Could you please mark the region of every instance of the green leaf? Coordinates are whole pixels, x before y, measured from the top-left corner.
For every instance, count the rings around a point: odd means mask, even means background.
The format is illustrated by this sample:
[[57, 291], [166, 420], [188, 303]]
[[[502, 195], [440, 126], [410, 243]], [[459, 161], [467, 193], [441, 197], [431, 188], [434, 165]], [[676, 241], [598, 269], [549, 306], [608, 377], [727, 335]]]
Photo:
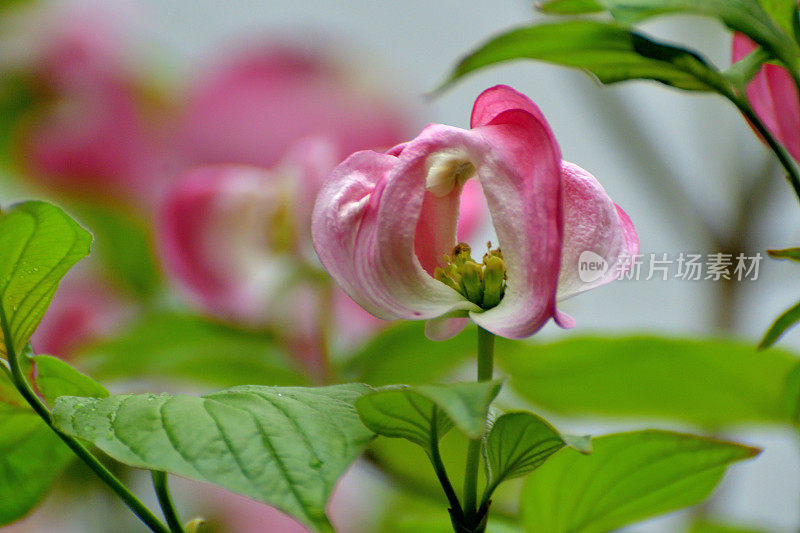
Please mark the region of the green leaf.
[[521, 499], [521, 515], [527, 531], [538, 533], [602, 533], [638, 521], [699, 503], [709, 495], [721, 479], [727, 467], [732, 463], [753, 457], [759, 453], [757, 449], [718, 440], [664, 431], [649, 430], [611, 435], [593, 439], [593, 453], [587, 457], [567, 448], [554, 456], [527, 478]]
[[305, 384], [307, 380], [274, 338], [266, 334], [238, 329], [191, 315], [171, 312], [159, 312], [143, 314], [137, 322], [116, 336], [85, 347], [76, 357], [82, 367], [100, 380], [127, 379], [138, 377], [160, 378], [225, 387], [243, 383], [284, 386]]
[[800, 363], [797, 363], [788, 374], [784, 383], [782, 398], [783, 397], [785, 411], [789, 414], [789, 418], [792, 424], [796, 425], [800, 424]]
[[[0, 526], [7, 524], [27, 514], [48, 492], [54, 481], [75, 458], [70, 450], [30, 407], [7, 379], [0, 375]], [[45, 355], [33, 356], [21, 355], [19, 360], [23, 371], [26, 375], [32, 374], [32, 360], [36, 366], [36, 385], [49, 404], [53, 404], [56, 397], [64, 395], [76, 395], [102, 397], [109, 396], [105, 388], [59, 359]]]
[[[780, 27], [785, 27], [783, 21], [774, 21], [756, 0], [602, 0], [574, 2], [565, 2], [556, 0], [542, 4], [542, 10], [551, 13], [573, 13], [609, 10], [615, 19], [624, 24], [635, 24], [653, 16], [682, 13], [713, 17], [718, 19], [732, 30], [744, 33], [767, 50], [794, 67], [798, 65], [796, 56], [798, 49], [797, 44], [789, 37], [790, 33], [782, 31]], [[774, 14], [784, 13], [787, 0], [772, 0], [768, 9]]]
[[[553, 454], [568, 445], [567, 440], [562, 437], [557, 430], [546, 421], [535, 414], [524, 412], [507, 413], [497, 419], [487, 437], [485, 449], [491, 489], [489, 492], [503, 481], [526, 475], [540, 466]], [[580, 441], [582, 454], [591, 450], [585, 447], [590, 439]]]
[[765, 334], [758, 347], [760, 349], [766, 349], [773, 345], [783, 334], [800, 320], [800, 302], [778, 317]]
[[150, 297], [158, 290], [161, 280], [154, 253], [153, 235], [146, 221], [122, 207], [109, 204], [93, 203], [81, 203], [77, 208], [79, 219], [92, 231], [96, 239], [95, 250], [108, 272], [121, 287], [137, 297]]
[[359, 421], [353, 403], [370, 388], [364, 385], [350, 384], [319, 388], [293, 388], [241, 386], [202, 396], [136, 395], [114, 396], [103, 399], [61, 397], [56, 402], [53, 414], [56, 427], [70, 435], [87, 440], [115, 459], [131, 466], [169, 472], [192, 479], [208, 482], [275, 506], [318, 531], [333, 531], [325, 515], [326, 503], [337, 480], [374, 436]]
[[715, 429], [721, 426], [751, 422], [790, 423], [793, 413], [787, 410], [783, 387], [797, 360], [793, 354], [776, 349], [761, 353], [748, 343], [719, 339], [693, 340], [643, 335], [619, 338], [598, 336], [576, 337], [550, 343], [500, 343], [497, 349], [498, 363], [511, 377], [509, 385], [522, 397], [552, 412], [575, 415], [600, 415], [666, 419], [687, 422]]
[[728, 84], [721, 74], [696, 53], [679, 47], [659, 43], [617, 24], [597, 21], [579, 20], [522, 27], [493, 38], [462, 59], [444, 86], [448, 85], [468, 73], [490, 65], [514, 59], [527, 58], [585, 70], [597, 77], [600, 82], [608, 84], [635, 79], [651, 79], [680, 89], [706, 91]]
[[459, 365], [476, 357], [475, 329], [471, 328], [452, 339], [445, 341], [431, 341], [424, 336], [424, 321], [401, 321], [380, 333], [357, 352], [347, 363], [342, 372], [350, 379], [376, 386], [404, 383], [413, 385], [434, 382], [446, 378]]
[[767, 14], [789, 35], [793, 35], [793, 21], [798, 5], [797, 0], [759, 0], [760, 5]]
[[57, 398], [61, 396], [85, 396], [97, 398], [104, 398], [109, 396], [107, 389], [90, 377], [80, 372], [61, 359], [46, 355], [38, 355], [33, 358], [37, 371], [36, 385], [48, 403], [52, 406]]
[[[14, 205], [0, 214], [0, 248], [3, 252], [0, 261], [0, 321], [3, 331], [12, 337], [7, 341], [20, 353], [41, 320], [56, 290], [61, 277], [76, 263], [89, 253], [92, 237], [61, 209], [45, 202], [30, 201]], [[0, 343], [0, 355], [7, 355], [5, 343]]]
[[785, 249], [773, 249], [767, 250], [767, 254], [772, 258], [777, 259], [789, 259], [795, 261], [800, 262], [800, 248], [789, 248]]
[[392, 386], [377, 390], [361, 397], [355, 404], [362, 422], [375, 433], [388, 437], [407, 439], [430, 451], [432, 443], [431, 438], [436, 435], [437, 441], [455, 425], [470, 438], [475, 439], [481, 437], [485, 431], [486, 419], [489, 406], [500, 390], [502, 382], [498, 381], [475, 383], [464, 383], [418, 386], [413, 388], [406, 386]]
[[40, 502], [49, 491], [55, 480], [72, 460], [72, 453], [46, 424], [31, 409], [21, 409], [0, 402], [0, 526], [6, 525], [24, 516]]
[[538, 9], [545, 13], [564, 15], [570, 15], [601, 12], [606, 9], [599, 1], [593, 0], [548, 0], [537, 5]]

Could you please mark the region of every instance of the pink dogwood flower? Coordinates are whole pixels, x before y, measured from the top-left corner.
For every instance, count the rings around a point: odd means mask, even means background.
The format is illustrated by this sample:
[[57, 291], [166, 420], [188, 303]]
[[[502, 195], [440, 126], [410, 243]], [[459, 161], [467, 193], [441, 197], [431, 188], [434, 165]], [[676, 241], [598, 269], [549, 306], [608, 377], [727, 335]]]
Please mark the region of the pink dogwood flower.
[[134, 87], [121, 80], [98, 80], [95, 84], [67, 90], [42, 106], [35, 119], [23, 133], [21, 147], [23, 164], [29, 175], [38, 183], [67, 196], [106, 201], [111, 198], [144, 206], [151, 204], [158, 195], [168, 177], [172, 158], [162, 142], [164, 135], [161, 125], [143, 111], [143, 104]]
[[[757, 115], [764, 123], [769, 131], [780, 141], [795, 160], [800, 162], [800, 105], [798, 101], [797, 89], [788, 71], [783, 67], [777, 65], [765, 64], [748, 84], [746, 90], [747, 98]], [[732, 53], [733, 62], [739, 61], [757, 48], [754, 42], [744, 35], [736, 33], [733, 38]]]
[[[531, 99], [505, 85], [484, 90], [474, 103], [470, 130], [435, 124], [426, 127], [416, 138], [385, 153], [364, 150], [351, 155], [333, 171], [318, 197], [312, 220], [313, 244], [324, 267], [345, 292], [370, 313], [382, 319], [428, 319], [427, 335], [438, 340], [457, 334], [469, 318], [487, 330], [504, 337], [521, 338], [534, 334], [552, 317], [562, 327], [571, 327], [573, 320], [557, 310], [555, 302], [618, 278], [638, 251], [638, 238], [629, 217], [609, 199], [602, 187], [587, 171], [561, 160], [560, 149], [546, 120]], [[472, 260], [470, 247], [455, 242], [461, 190], [473, 177], [481, 183], [501, 249], [487, 251], [482, 263]], [[584, 283], [577, 266], [582, 254], [586, 253], [606, 264], [606, 270]]]
[[[312, 346], [322, 341], [313, 337], [317, 307], [332, 303], [318, 301], [319, 296], [305, 284], [308, 276], [318, 276], [319, 268], [312, 250], [310, 225], [314, 201], [325, 178], [335, 166], [339, 152], [332, 143], [318, 137], [297, 142], [281, 163], [270, 169], [241, 165], [212, 165], [192, 169], [171, 189], [160, 211], [159, 240], [166, 269], [196, 304], [211, 314], [229, 321], [253, 327], [275, 326], [286, 320], [292, 321], [291, 330], [308, 333], [301, 338], [291, 340], [301, 346]], [[479, 187], [470, 187], [465, 194], [465, 215], [462, 221], [461, 236], [473, 235], [482, 216]], [[360, 320], [361, 309], [343, 302], [345, 295], [334, 295], [337, 311], [357, 325], [374, 325], [371, 320]], [[295, 302], [297, 309], [276, 305], [278, 301]]]
[[22, 56], [14, 68], [28, 74], [35, 84], [33, 109], [17, 133], [20, 160], [27, 177], [53, 191], [75, 198], [106, 202], [110, 197], [122, 203], [133, 203], [136, 207], [151, 206], [168, 177], [177, 158], [176, 150], [167, 142], [174, 126], [166, 118], [172, 114], [168, 104], [153, 98], [155, 92], [145, 88], [146, 82], [133, 67], [129, 57], [131, 30], [128, 23], [132, 13], [96, 0], [77, 2], [71, 0], [65, 3], [35, 10], [36, 19], [25, 25], [26, 33], [36, 39], [15, 43]]

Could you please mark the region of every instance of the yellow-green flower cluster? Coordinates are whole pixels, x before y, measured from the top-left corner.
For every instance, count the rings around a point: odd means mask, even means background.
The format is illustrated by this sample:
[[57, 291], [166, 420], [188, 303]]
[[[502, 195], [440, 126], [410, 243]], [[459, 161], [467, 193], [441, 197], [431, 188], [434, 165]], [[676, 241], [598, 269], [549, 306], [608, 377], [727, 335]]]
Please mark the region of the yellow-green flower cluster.
[[487, 246], [488, 250], [484, 255], [481, 263], [477, 263], [471, 256], [471, 247], [466, 243], [461, 242], [455, 247], [451, 257], [447, 255], [442, 256], [442, 266], [436, 268], [434, 272], [434, 278], [462, 294], [469, 300], [484, 309], [489, 309], [497, 305], [502, 299], [505, 288], [506, 271], [500, 248], [492, 250], [490, 241]]

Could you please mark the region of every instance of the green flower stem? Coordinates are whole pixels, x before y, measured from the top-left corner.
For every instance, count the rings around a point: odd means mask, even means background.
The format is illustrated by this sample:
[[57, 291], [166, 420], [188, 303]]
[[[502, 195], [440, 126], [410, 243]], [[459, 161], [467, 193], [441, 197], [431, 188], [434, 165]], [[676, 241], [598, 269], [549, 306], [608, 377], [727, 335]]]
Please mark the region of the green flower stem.
[[133, 512], [155, 533], [172, 533], [145, 505], [84, 446], [75, 439], [59, 431], [53, 424], [51, 413], [48, 408], [36, 394], [21, 369], [17, 353], [13, 346], [9, 329], [4, 315], [0, 312], [0, 325], [4, 336], [7, 356], [14, 385], [33, 409], [42, 419], [76, 455], [88, 465], [91, 470], [114, 491]]
[[442, 461], [439, 448], [439, 442], [437, 422], [438, 416], [437, 412], [438, 408], [434, 406], [431, 431], [431, 450], [430, 459], [436, 473], [438, 479], [444, 491], [450, 505], [451, 516], [455, 516], [459, 519], [463, 519], [463, 510]]
[[171, 497], [168, 484], [168, 475], [166, 472], [153, 470], [151, 472], [154, 489], [163, 513], [169, 527], [173, 533], [185, 533]]
[[[469, 518], [476, 518], [477, 510], [477, 496], [478, 474], [481, 455], [482, 437], [470, 441], [467, 453], [467, 459], [464, 483], [464, 513]], [[478, 382], [492, 380], [494, 357], [494, 345], [495, 335], [480, 327], [478, 327]]]

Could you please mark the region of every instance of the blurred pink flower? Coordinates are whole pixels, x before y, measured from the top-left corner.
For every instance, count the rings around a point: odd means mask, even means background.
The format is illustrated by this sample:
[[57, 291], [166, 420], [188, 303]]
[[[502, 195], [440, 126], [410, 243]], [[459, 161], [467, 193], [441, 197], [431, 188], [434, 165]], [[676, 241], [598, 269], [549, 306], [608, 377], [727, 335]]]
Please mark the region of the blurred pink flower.
[[31, 345], [36, 353], [52, 355], [67, 359], [73, 356], [76, 350], [101, 337], [110, 334], [127, 320], [132, 309], [125, 299], [112, 288], [99, 281], [96, 275], [90, 276], [77, 271], [67, 275], [60, 285], [42, 321], [31, 339]]
[[[795, 160], [800, 162], [800, 107], [797, 90], [788, 71], [781, 66], [766, 64], [761, 67], [757, 75], [748, 83], [746, 91], [748, 100], [756, 113], [770, 131], [784, 146]], [[756, 45], [747, 37], [738, 33], [734, 35], [732, 49], [732, 60], [736, 62], [743, 58], [755, 49]]]
[[33, 68], [45, 83], [60, 90], [94, 85], [99, 80], [117, 79], [126, 69], [127, 55], [130, 45], [130, 25], [124, 21], [133, 15], [121, 6], [111, 6], [106, 2], [95, 0], [83, 0], [47, 4], [38, 9], [37, 18], [28, 32], [36, 37], [36, 42], [31, 43]]
[[25, 131], [21, 146], [25, 168], [40, 184], [69, 196], [108, 201], [109, 197], [148, 205], [164, 185], [169, 159], [161, 139], [163, 133], [144, 110], [144, 106], [132, 87], [123, 82], [98, 80], [95, 84], [69, 89], [59, 94], [50, 103], [45, 104]]
[[[638, 251], [638, 239], [629, 218], [612, 202], [592, 175], [574, 165], [561, 161], [559, 146], [541, 112], [527, 97], [504, 85], [483, 91], [474, 104], [470, 131], [436, 124], [426, 127], [418, 137], [385, 153], [363, 151], [355, 153], [337, 167], [319, 195], [312, 219], [313, 244], [325, 269], [353, 299], [373, 315], [386, 319], [430, 319], [427, 331], [432, 338], [448, 338], [464, 327], [468, 318], [497, 335], [513, 338], [529, 337], [553, 317], [561, 326], [572, 326], [572, 319], [556, 310], [556, 301], [615, 279]], [[502, 251], [488, 252], [483, 266], [472, 261], [465, 247], [454, 251], [462, 186], [474, 175], [483, 188]], [[607, 271], [587, 282], [579, 278], [578, 261], [583, 252], [590, 252], [606, 263]]]
[[152, 91], [144, 89], [146, 83], [129, 64], [131, 15], [126, 9], [95, 0], [44, 5], [36, 9], [22, 31], [36, 37], [34, 42], [16, 42], [16, 46], [23, 49], [21, 63], [16, 68], [28, 73], [35, 83], [34, 111], [29, 114], [18, 134], [19, 158], [25, 173], [38, 184], [68, 196], [106, 202], [109, 198], [142, 206], [151, 205], [167, 179], [178, 153], [166, 141], [172, 120], [167, 104], [156, 100]]
[[342, 156], [355, 150], [370, 147], [390, 147], [406, 136], [408, 116], [406, 111], [385, 97], [357, 88], [345, 73], [322, 59], [293, 49], [275, 47], [252, 50], [238, 57], [228, 58], [215, 69], [196, 80], [189, 94], [182, 131], [187, 159], [195, 164], [218, 164], [223, 163], [250, 164], [270, 168], [279, 162], [290, 147], [301, 137], [322, 136], [334, 141]]
[[203, 166], [188, 171], [169, 193], [160, 212], [159, 239], [166, 269], [199, 305], [217, 316], [252, 326], [263, 326], [278, 316], [285, 316], [287, 309], [277, 304], [297, 280], [302, 279], [297, 271], [310, 256], [310, 213], [316, 192], [325, 175], [336, 164], [333, 148], [325, 140], [309, 139], [300, 142], [279, 165], [268, 170], [252, 166], [236, 165]]

